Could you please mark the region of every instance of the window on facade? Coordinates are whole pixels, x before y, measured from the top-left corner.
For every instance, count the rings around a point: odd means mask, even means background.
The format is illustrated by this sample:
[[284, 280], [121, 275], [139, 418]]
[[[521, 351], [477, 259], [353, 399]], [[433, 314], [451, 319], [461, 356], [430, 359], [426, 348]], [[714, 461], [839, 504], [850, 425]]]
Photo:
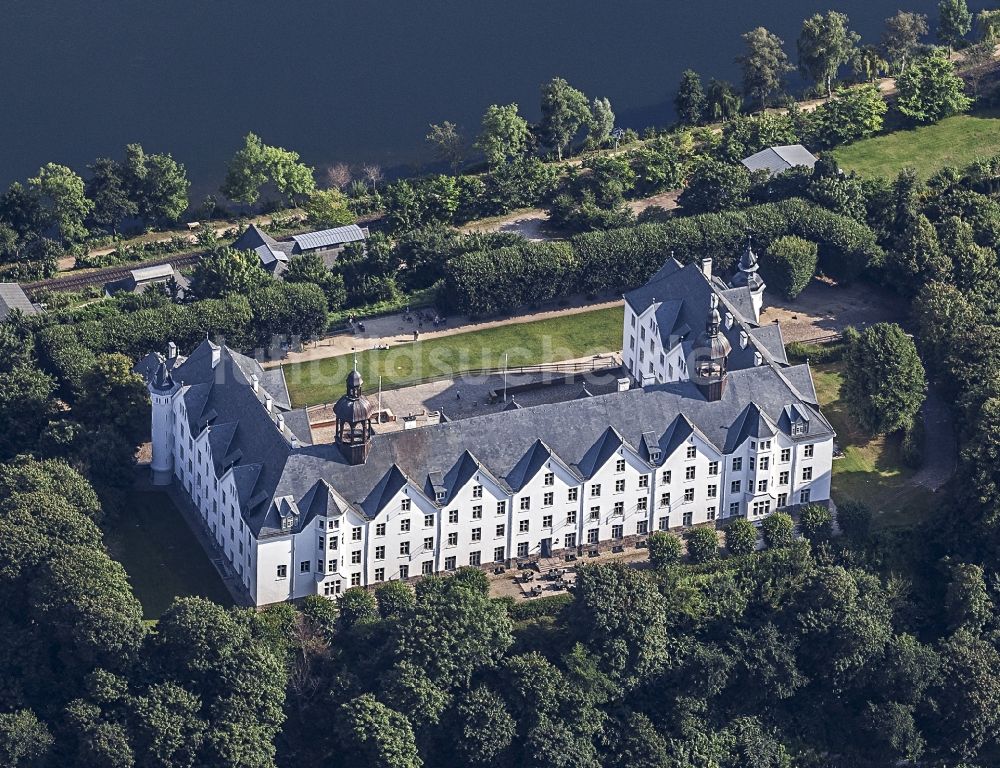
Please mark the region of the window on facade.
[[469, 566], [477, 566], [481, 565], [481, 551], [474, 551], [469, 553]]
[[552, 506], [554, 502], [554, 492], [546, 492], [543, 497], [543, 506]]
[[528, 520], [520, 520], [519, 523], [519, 533], [526, 533], [529, 531], [529, 527], [530, 521]]
[[502, 515], [506, 514], [506, 501], [498, 501], [496, 508], [496, 512], [498, 515]]
[[749, 459], [749, 469], [751, 472], [755, 471], [756, 467], [756, 457], [752, 456]]
[[336, 572], [338, 569], [338, 559], [329, 559], [327, 568], [328, 572]]
[[300, 573], [307, 573], [311, 571], [311, 561], [300, 561]]
[[599, 520], [600, 516], [600, 507], [595, 506], [590, 508], [589, 519], [593, 521], [595, 520]]
[[472, 509], [472, 519], [478, 520], [482, 518], [483, 514], [483, 510], [482, 505], [475, 505]]
[[777, 507], [780, 508], [787, 506], [787, 502], [788, 494], [786, 493], [779, 493], [777, 497]]
[[731, 482], [731, 493], [735, 494], [741, 492], [741, 481], [737, 480]]
[[324, 549], [324, 541], [323, 537], [319, 537], [318, 540], [318, 547], [320, 550]]
[[352, 527], [352, 541], [360, 541], [362, 538], [362, 527]]
[[411, 523], [409, 519], [404, 519], [400, 521], [400, 532], [408, 532], [412, 529], [410, 527]]
[[789, 471], [783, 471], [779, 473], [779, 480], [778, 478], [779, 485], [787, 485], [789, 482]]
[[574, 510], [567, 513], [566, 519], [566, 523], [571, 525], [575, 525], [577, 521], [577, 512]]
[[707, 498], [717, 498], [717, 485], [712, 484], [707, 486], [706, 493]]
[[811, 497], [811, 489], [805, 489], [800, 492], [799, 497], [799, 502], [803, 504], [808, 503]]
[[645, 496], [641, 498], [637, 499], [636, 508], [640, 511], [644, 511], [648, 509], [648, 500]]
[[636, 316], [634, 315], [632, 315], [630, 319], [631, 319], [631, 326], [634, 327], [636, 326]]
[[707, 520], [712, 521], [716, 519], [716, 506], [709, 506], [706, 510], [706, 514]]
[[759, 470], [765, 471], [769, 469], [769, 457], [764, 456], [759, 459]]
[[802, 478], [805, 482], [812, 479], [813, 467], [803, 467]]
[[574, 487], [568, 489], [567, 494], [567, 501], [573, 502], [578, 500], [578, 488]]
[[287, 565], [282, 564], [277, 566], [276, 571], [276, 578], [283, 579], [287, 577]]
[[669, 516], [662, 516], [658, 518], [658, 526], [659, 530], [664, 531], [668, 530], [669, 526]]
[[620, 493], [624, 492], [625, 488], [625, 479], [620, 479], [615, 481], [615, 492]]
[[599, 539], [599, 529], [589, 529], [587, 533], [587, 540], [589, 544], [596, 544]]
[[719, 471], [719, 461], [710, 461], [708, 465], [708, 475], [713, 476], [718, 475]]
[[684, 502], [694, 502], [695, 493], [694, 488], [689, 488], [684, 490]]
[[385, 546], [375, 546], [375, 560], [383, 560], [385, 557]]
[[409, 578], [409, 565], [399, 565], [399, 578], [404, 580]]
[[447, 546], [457, 546], [458, 542], [458, 532], [452, 532], [448, 534], [447, 541]]
[[361, 573], [353, 573], [350, 578], [351, 586], [353, 587], [361, 585]]
[[616, 464], [615, 470], [618, 474], [624, 472], [626, 467], [626, 463], [624, 459], [617, 459]]
[[361, 564], [361, 550], [354, 550], [351, 554], [351, 564]]
[[404, 511], [409, 511], [411, 508], [411, 500], [408, 498], [402, 498], [401, 501], [401, 509]]
[[763, 493], [767, 491], [768, 483], [767, 479], [763, 479], [758, 481], [757, 488], [757, 493]]
[[433, 573], [433, 560], [428, 560], [421, 563], [421, 571], [423, 575], [429, 575]]
[[476, 542], [480, 541], [482, 536], [482, 528], [473, 528], [471, 532], [471, 541]]
[[529, 553], [529, 544], [526, 542], [522, 542], [517, 545], [517, 557], [527, 557]]
[[483, 486], [478, 484], [473, 486], [472, 491], [472, 497], [477, 499], [483, 497]]
[[636, 535], [645, 535], [648, 531], [648, 520], [639, 520], [636, 525]]
[[742, 457], [736, 457], [732, 459], [732, 471], [742, 471]]
[[812, 458], [814, 454], [814, 445], [811, 444], [803, 446], [803, 458]]
[[520, 508], [523, 512], [530, 509], [530, 497], [525, 496], [520, 499]]
[[691, 480], [695, 479], [696, 475], [696, 466], [690, 466], [685, 468], [685, 480]]
[[781, 449], [780, 456], [780, 461], [783, 463], [789, 462], [790, 458], [791, 451], [789, 448]]
[[434, 546], [434, 537], [425, 537], [423, 540], [423, 548], [426, 550], [433, 550]]
[[551, 528], [553, 524], [553, 515], [547, 515], [543, 517], [542, 524], [543, 528]]
[[734, 516], [738, 515], [740, 510], [740, 506], [739, 502], [732, 502], [729, 506], [729, 515]]
[[494, 551], [494, 562], [501, 562], [505, 560], [505, 547], [496, 547]]
[[591, 497], [600, 497], [601, 493], [601, 486], [598, 482], [591, 485]]
[[692, 525], [693, 513], [689, 511], [682, 514], [682, 525], [687, 526]]
[[649, 488], [649, 474], [640, 475], [638, 481], [638, 488]]
[[544, 485], [549, 486], [554, 485], [554, 473], [549, 472], [544, 474]]
[[495, 536], [498, 538], [505, 536], [505, 525], [496, 525], [496, 531]]
[[660, 499], [660, 507], [666, 507], [670, 505], [670, 493], [662, 493]]
[[623, 538], [623, 525], [618, 524], [612, 526], [612, 539], [619, 539]]
[[410, 542], [401, 542], [399, 551], [401, 556], [408, 556], [410, 553]]
[[634, 336], [630, 336], [629, 341], [629, 347], [634, 350], [635, 344], [635, 340]]
[[615, 502], [613, 510], [613, 515], [624, 515], [624, 502]]
[[383, 582], [385, 579], [385, 569], [380, 567], [375, 569], [374, 574], [374, 582]]
[[449, 524], [457, 524], [459, 520], [459, 515], [458, 510], [450, 510], [448, 513], [448, 520]]
[[385, 536], [386, 532], [386, 523], [380, 523], [376, 525], [376, 536]]
[[457, 560], [455, 556], [450, 556], [445, 558], [445, 571], [452, 571], [456, 569]]
[[695, 459], [697, 454], [697, 450], [696, 446], [688, 446], [686, 450], [686, 459], [690, 460], [691, 459]]
[[434, 518], [432, 514], [425, 514], [424, 517], [424, 527], [433, 527], [434, 523]]
[[668, 484], [671, 482], [672, 474], [670, 470], [663, 470], [661, 477], [661, 481], [666, 484]]

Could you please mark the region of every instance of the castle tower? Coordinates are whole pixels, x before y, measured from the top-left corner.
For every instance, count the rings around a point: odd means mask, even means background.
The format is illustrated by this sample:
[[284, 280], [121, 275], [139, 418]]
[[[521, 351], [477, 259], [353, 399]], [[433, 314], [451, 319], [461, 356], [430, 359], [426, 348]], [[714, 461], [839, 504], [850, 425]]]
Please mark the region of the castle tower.
[[730, 343], [720, 331], [721, 318], [718, 309], [718, 296], [713, 292], [710, 298], [710, 305], [705, 330], [696, 340], [693, 351], [694, 361], [694, 373], [692, 380], [708, 401], [712, 402], [720, 400], [724, 392], [727, 379], [727, 359], [731, 349]]
[[363, 379], [355, 368], [349, 373], [346, 383], [346, 394], [340, 398], [334, 406], [336, 425], [335, 441], [347, 461], [354, 466], [365, 463], [370, 447], [373, 433], [371, 422], [375, 409], [370, 400], [362, 394]]
[[173, 380], [165, 361], [161, 359], [160, 363], [148, 386], [151, 395], [152, 413], [152, 457], [151, 464], [152, 484], [160, 486], [170, 485], [173, 473], [173, 454], [174, 416], [172, 406], [173, 395], [180, 389]]
[[758, 272], [758, 258], [752, 249], [749, 237], [746, 245], [739, 262], [739, 270], [729, 282], [733, 288], [745, 286], [750, 289], [755, 321], [759, 321], [763, 300], [763, 293], [766, 286]]

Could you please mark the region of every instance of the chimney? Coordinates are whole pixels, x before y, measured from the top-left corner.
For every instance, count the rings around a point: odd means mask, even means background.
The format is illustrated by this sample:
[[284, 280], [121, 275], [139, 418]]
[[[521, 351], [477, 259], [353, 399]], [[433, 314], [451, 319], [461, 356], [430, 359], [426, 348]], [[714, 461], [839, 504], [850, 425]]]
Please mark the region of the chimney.
[[172, 360], [177, 357], [178, 351], [176, 343], [170, 340], [167, 345], [167, 356], [168, 360]]
[[221, 347], [213, 344], [212, 349], [212, 367], [214, 370], [221, 360]]
[[702, 258], [701, 263], [702, 270], [705, 277], [710, 279], [712, 276], [712, 269], [713, 261], [711, 256]]
[[270, 394], [266, 394], [264, 402], [266, 411], [269, 413], [271, 413], [273, 405], [273, 400]]
[[754, 356], [754, 366], [760, 366], [763, 362], [763, 357], [759, 351], [755, 351]]
[[730, 312], [726, 312], [725, 317], [725, 325], [727, 329], [732, 328], [734, 321], [734, 315]]
[[739, 338], [740, 348], [746, 348], [748, 341], [748, 335], [745, 331], [741, 331]]
[[285, 422], [283, 414], [278, 413], [276, 419], [277, 426], [280, 432], [284, 433], [285, 429]]
[[259, 377], [255, 373], [250, 376], [250, 381], [253, 392], [257, 393], [259, 390]]

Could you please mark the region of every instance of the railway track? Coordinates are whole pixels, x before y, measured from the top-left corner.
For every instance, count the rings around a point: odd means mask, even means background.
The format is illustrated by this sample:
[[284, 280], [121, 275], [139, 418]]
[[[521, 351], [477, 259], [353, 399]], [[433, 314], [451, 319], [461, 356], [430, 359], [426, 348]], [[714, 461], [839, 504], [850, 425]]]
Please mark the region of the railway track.
[[29, 293], [41, 290], [62, 291], [73, 291], [96, 285], [102, 285], [126, 278], [132, 269], [170, 264], [175, 268], [183, 268], [195, 264], [200, 260], [201, 254], [197, 253], [193, 254], [189, 253], [126, 266], [106, 268], [80, 275], [69, 275], [23, 284], [23, 289]]

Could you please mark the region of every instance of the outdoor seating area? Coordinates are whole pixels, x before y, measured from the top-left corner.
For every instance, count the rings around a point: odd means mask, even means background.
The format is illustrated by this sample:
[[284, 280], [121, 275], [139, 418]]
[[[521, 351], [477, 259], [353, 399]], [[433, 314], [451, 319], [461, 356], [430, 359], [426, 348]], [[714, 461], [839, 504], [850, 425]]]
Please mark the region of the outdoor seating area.
[[551, 559], [543, 564], [540, 560], [517, 564], [518, 573], [514, 580], [520, 588], [523, 597], [530, 598], [573, 591], [575, 587], [576, 574], [574, 566], [563, 566], [552, 564]]

